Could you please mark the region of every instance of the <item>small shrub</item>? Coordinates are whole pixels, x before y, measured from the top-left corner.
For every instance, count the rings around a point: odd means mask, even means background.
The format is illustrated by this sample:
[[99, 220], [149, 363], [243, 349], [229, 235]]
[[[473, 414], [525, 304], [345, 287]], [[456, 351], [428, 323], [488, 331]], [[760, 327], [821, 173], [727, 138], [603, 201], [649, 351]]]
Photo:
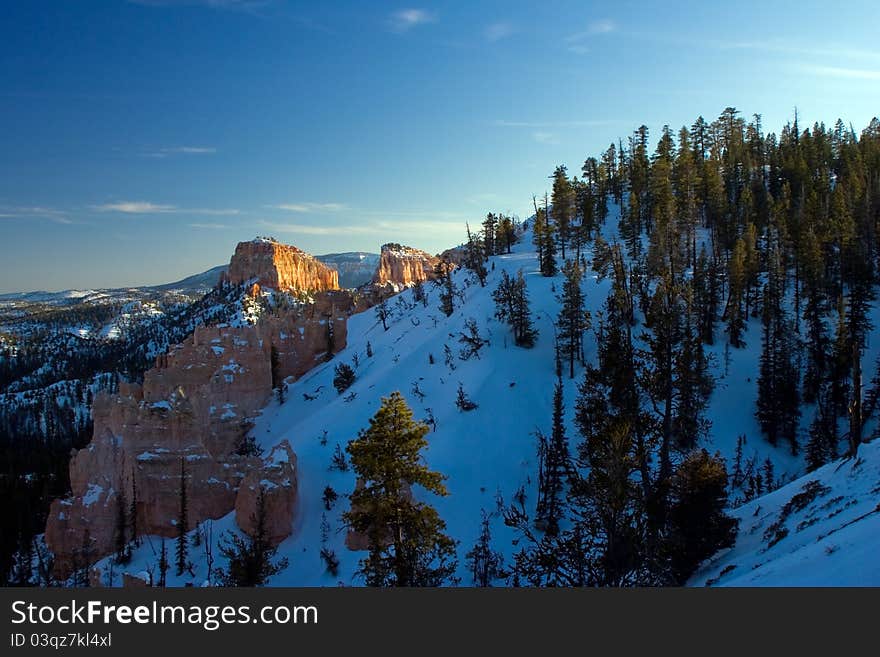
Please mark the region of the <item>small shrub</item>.
[[338, 363], [334, 369], [335, 375], [333, 380], [333, 384], [339, 394], [341, 394], [351, 386], [354, 382], [356, 377], [353, 369], [347, 363]]

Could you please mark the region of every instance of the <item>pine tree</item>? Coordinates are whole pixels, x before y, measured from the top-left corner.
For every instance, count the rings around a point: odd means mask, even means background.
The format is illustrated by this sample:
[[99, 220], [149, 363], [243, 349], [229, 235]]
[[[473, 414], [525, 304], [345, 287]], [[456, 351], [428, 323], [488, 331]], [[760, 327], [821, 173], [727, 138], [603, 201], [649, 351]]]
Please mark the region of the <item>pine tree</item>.
[[[677, 356], [681, 354], [681, 347], [683, 339], [683, 315], [679, 291], [670, 278], [668, 272], [657, 283], [646, 313], [646, 325], [649, 330], [642, 337], [647, 348], [641, 353], [645, 368], [645, 388], [658, 417], [660, 444], [658, 481], [663, 488], [672, 474], [671, 451], [675, 437], [676, 407], [678, 388], [676, 365]], [[697, 436], [680, 436], [685, 441], [695, 440]]]
[[356, 378], [354, 370], [346, 363], [338, 363], [334, 369], [334, 375], [333, 384], [335, 388], [340, 395], [352, 385]]
[[826, 376], [829, 365], [830, 353], [830, 341], [826, 332], [825, 319], [827, 312], [827, 302], [822, 287], [824, 265], [820, 245], [815, 233], [810, 228], [802, 238], [800, 259], [803, 263], [800, 268], [803, 283], [802, 294], [805, 300], [804, 311], [804, 319], [806, 326], [805, 342], [807, 361], [803, 381], [803, 397], [806, 404], [815, 401], [822, 382]]
[[496, 233], [499, 221], [496, 214], [488, 213], [483, 223], [483, 244], [485, 259], [497, 253], [497, 244]]
[[584, 532], [591, 537], [596, 554], [593, 568], [597, 586], [624, 586], [645, 583], [647, 575], [647, 565], [645, 561], [644, 500], [636, 480], [636, 474], [639, 469], [637, 449], [631, 424], [619, 418], [611, 417], [597, 433], [584, 436], [584, 441], [579, 447], [582, 460], [589, 468], [587, 476], [574, 492], [581, 515], [584, 519]]
[[557, 338], [559, 342], [560, 353], [569, 361], [569, 377], [574, 379], [574, 367], [575, 361], [583, 362], [583, 333], [590, 328], [590, 317], [585, 307], [581, 284], [582, 275], [579, 264], [575, 261], [566, 261], [562, 271], [565, 277], [562, 291], [559, 300], [562, 305], [557, 322], [559, 329]]
[[501, 217], [498, 228], [497, 250], [500, 254], [502, 247], [506, 253], [510, 254], [512, 245], [517, 242], [516, 231], [516, 226], [512, 218], [506, 215]]
[[797, 432], [800, 414], [800, 403], [793, 327], [784, 304], [784, 288], [779, 251], [773, 251], [768, 281], [764, 289], [762, 324], [762, 350], [760, 360], [756, 417], [770, 443], [776, 445], [780, 437], [788, 441], [794, 455], [798, 451]]
[[580, 224], [572, 230], [575, 241], [575, 259], [580, 260], [582, 250], [585, 243], [589, 241], [597, 230], [607, 214], [607, 201], [603, 189], [603, 177], [606, 173], [600, 167], [597, 159], [591, 157], [586, 159], [582, 168], [583, 181], [575, 187], [577, 208], [580, 215]]
[[330, 511], [338, 498], [338, 494], [331, 486], [327, 485], [324, 490], [322, 495], [322, 499], [324, 506], [326, 510]]
[[278, 389], [278, 404], [284, 404], [284, 383], [281, 376], [281, 362], [278, 353], [278, 348], [274, 344], [270, 347], [269, 354], [269, 358], [270, 370], [272, 374], [272, 390]]
[[394, 392], [382, 401], [368, 428], [346, 447], [356, 474], [365, 483], [350, 495], [351, 509], [343, 515], [346, 523], [355, 531], [366, 534], [370, 553], [360, 563], [359, 571], [368, 586], [438, 586], [453, 579], [456, 567], [454, 540], [445, 535], [445, 524], [434, 509], [426, 503], [415, 501], [409, 493], [410, 488], [417, 485], [434, 494], [443, 496], [447, 494], [442, 475], [427, 468], [422, 461], [421, 452], [428, 445], [425, 437], [430, 430], [426, 424], [414, 420], [412, 412], [399, 392]]
[[844, 298], [841, 294], [838, 303], [836, 329], [829, 374], [830, 388], [829, 393], [834, 416], [844, 415], [847, 411], [850, 388], [851, 343], [849, 335], [849, 326]]
[[543, 445], [542, 452], [543, 470], [539, 478], [542, 484], [539, 494], [538, 509], [536, 513], [536, 525], [552, 536], [559, 532], [559, 525], [564, 513], [562, 498], [565, 478], [571, 474], [572, 470], [564, 422], [564, 405], [562, 380], [558, 379], [554, 389], [552, 427], [552, 432], [548, 441], [542, 435], [539, 439]]
[[441, 288], [440, 297], [440, 310], [447, 316], [451, 316], [454, 311], [454, 300], [456, 292], [452, 274], [453, 264], [445, 259], [437, 264], [434, 271], [434, 282]]
[[120, 489], [116, 496], [116, 524], [114, 532], [115, 554], [115, 559], [117, 563], [121, 564], [129, 562], [131, 556], [128, 544], [128, 507], [122, 487], [120, 482]]
[[466, 555], [472, 577], [473, 585], [477, 587], [490, 587], [494, 581], [505, 576], [503, 554], [492, 549], [491, 541], [490, 518], [483, 509], [480, 534], [474, 546]]
[[158, 566], [160, 575], [158, 583], [158, 587], [165, 587], [167, 580], [167, 573], [169, 569], [168, 555], [164, 537], [161, 542], [159, 561]]
[[684, 584], [700, 563], [722, 548], [733, 545], [738, 529], [738, 521], [726, 515], [728, 478], [723, 458], [718, 454], [712, 456], [705, 450], [693, 451], [677, 468], [672, 479], [670, 500], [668, 548], [672, 580], [677, 585]]
[[729, 291], [727, 306], [725, 311], [727, 319], [727, 331], [730, 345], [739, 349], [745, 345], [742, 336], [745, 327], [745, 315], [742, 307], [747, 278], [746, 243], [741, 237], [736, 243], [728, 267]]
[[698, 224], [700, 219], [699, 208], [699, 193], [702, 182], [699, 176], [699, 164], [695, 158], [688, 129], [683, 126], [679, 132], [679, 145], [674, 165], [673, 172], [675, 192], [676, 214], [685, 225], [688, 259], [692, 269], [696, 269], [697, 255], [696, 240]]
[[175, 559], [176, 571], [177, 576], [181, 576], [188, 567], [187, 558], [188, 552], [187, 535], [189, 527], [188, 524], [188, 507], [186, 485], [187, 474], [185, 467], [185, 460], [181, 457], [180, 462], [179, 491], [179, 510], [175, 529], [177, 534], [176, 543]]
[[538, 207], [536, 198], [533, 195], [533, 202], [535, 210], [535, 214], [532, 231], [532, 240], [537, 252], [539, 268], [543, 275], [544, 269], [545, 256], [543, 248], [545, 241], [544, 234], [548, 229], [545, 213], [543, 209]]
[[254, 587], [266, 585], [271, 577], [285, 569], [289, 563], [287, 557], [276, 560], [277, 546], [272, 546], [267, 535], [266, 520], [267, 511], [265, 491], [262, 485], [258, 493], [253, 530], [243, 536], [230, 530], [222, 538], [219, 546], [220, 554], [228, 560], [227, 569], [216, 571], [216, 577], [223, 587]]
[[693, 290], [691, 286], [687, 286], [684, 295], [684, 307], [680, 349], [675, 355], [675, 381], [676, 397], [672, 429], [674, 443], [679, 450], [689, 450], [695, 447], [701, 438], [708, 434], [709, 424], [705, 414], [714, 385], [714, 381], [709, 371], [709, 364], [697, 326], [698, 309], [694, 307]]
[[326, 566], [327, 572], [334, 577], [338, 576], [338, 572], [340, 563], [335, 551], [327, 545], [330, 527], [325, 514], [322, 513], [321, 530], [321, 546], [320, 555]]
[[539, 209], [535, 200], [535, 207], [536, 215], [534, 223], [533, 238], [537, 248], [539, 257], [539, 268], [543, 276], [548, 277], [555, 276], [558, 270], [556, 259], [556, 241], [554, 236], [555, 230], [554, 226], [549, 221], [545, 202], [545, 207]]
[[486, 280], [488, 273], [485, 264], [485, 258], [483, 246], [476, 235], [472, 234], [468, 225], [466, 223], [467, 235], [467, 241], [465, 249], [465, 266], [476, 275], [481, 287], [485, 286]]
[[559, 165], [552, 176], [553, 181], [552, 190], [552, 219], [555, 224], [557, 238], [559, 243], [562, 259], [566, 261], [566, 243], [571, 238], [572, 222], [575, 212], [575, 193], [572, 185], [567, 175], [567, 168], [563, 165]]
[[344, 451], [339, 443], [337, 443], [331, 461], [330, 469], [338, 470], [341, 472], [348, 472], [348, 464], [346, 460]]
[[531, 314], [525, 279], [520, 269], [515, 279], [511, 279], [506, 270], [501, 272], [501, 280], [493, 295], [496, 306], [495, 317], [508, 323], [513, 330], [515, 345], [530, 348], [534, 345], [538, 332], [532, 325]]

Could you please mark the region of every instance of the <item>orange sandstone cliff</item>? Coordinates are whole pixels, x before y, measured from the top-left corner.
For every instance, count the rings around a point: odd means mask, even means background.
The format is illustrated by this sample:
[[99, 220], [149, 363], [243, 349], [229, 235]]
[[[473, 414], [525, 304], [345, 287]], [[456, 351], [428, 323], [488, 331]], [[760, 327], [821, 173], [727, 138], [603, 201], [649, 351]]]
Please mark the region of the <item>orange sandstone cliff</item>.
[[328, 267], [309, 254], [293, 246], [283, 244], [268, 238], [259, 238], [252, 241], [239, 243], [231, 259], [229, 269], [223, 278], [232, 284], [236, 285], [255, 280], [261, 287], [284, 291], [305, 292], [315, 292], [339, 289], [338, 272]]
[[245, 440], [254, 416], [271, 398], [273, 387], [288, 377], [298, 377], [346, 346], [348, 315], [360, 309], [352, 292], [337, 290], [336, 274], [296, 248], [268, 242], [239, 243], [231, 262], [229, 283], [257, 280], [261, 285], [298, 293], [308, 293], [312, 300], [260, 318], [255, 325], [198, 327], [189, 338], [158, 357], [140, 385], [121, 383], [118, 394], [99, 394], [93, 405], [94, 430], [91, 444], [72, 455], [70, 466], [72, 495], [52, 502], [44, 539], [55, 557], [55, 574], [63, 579], [77, 569], [114, 552], [120, 506], [127, 515], [134, 505], [138, 535], [175, 536], [181, 486], [186, 486], [189, 529], [207, 519], [217, 519], [234, 510], [240, 527], [249, 529], [260, 487], [264, 488], [271, 541], [279, 542], [291, 533], [297, 495], [296, 455], [285, 441], [264, 457], [255, 456]]
[[437, 257], [415, 248], [391, 243], [382, 246], [379, 263], [373, 279], [373, 283], [380, 286], [391, 284], [397, 288], [405, 287], [417, 282], [424, 282], [434, 277], [434, 269], [439, 261]]

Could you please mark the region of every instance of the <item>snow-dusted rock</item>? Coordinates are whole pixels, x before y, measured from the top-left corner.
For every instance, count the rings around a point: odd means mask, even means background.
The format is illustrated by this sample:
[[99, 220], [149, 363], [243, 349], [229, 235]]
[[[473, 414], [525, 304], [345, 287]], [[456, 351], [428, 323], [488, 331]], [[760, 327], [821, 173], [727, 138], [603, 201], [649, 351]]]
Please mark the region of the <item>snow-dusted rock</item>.
[[256, 529], [259, 493], [262, 488], [264, 494], [267, 538], [275, 546], [291, 534], [295, 506], [297, 498], [297, 484], [296, 457], [288, 441], [283, 440], [270, 451], [261, 468], [251, 470], [245, 478], [238, 491], [235, 504], [236, 524], [247, 533], [253, 533]]

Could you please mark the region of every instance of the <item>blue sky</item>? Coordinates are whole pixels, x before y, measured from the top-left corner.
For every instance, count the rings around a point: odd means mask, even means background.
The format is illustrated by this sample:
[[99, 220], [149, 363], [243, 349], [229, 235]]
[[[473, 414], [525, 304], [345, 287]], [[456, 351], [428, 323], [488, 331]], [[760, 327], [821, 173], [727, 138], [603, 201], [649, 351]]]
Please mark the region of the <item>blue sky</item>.
[[756, 2], [555, 2], [311, 3], [277, 0], [13, 0], [3, 3], [0, 44], [0, 292], [163, 283], [227, 261], [237, 241], [268, 234], [312, 252], [371, 250], [392, 239], [436, 252], [461, 240], [465, 221], [476, 223], [490, 210], [528, 215], [532, 194], [543, 194], [555, 164], [578, 172], [584, 159], [645, 123], [655, 138], [664, 122], [678, 128], [702, 115], [711, 120], [730, 104], [748, 115], [761, 112], [766, 129], [778, 131], [797, 105], [803, 122], [846, 120], [860, 130], [880, 111], [880, 3]]

